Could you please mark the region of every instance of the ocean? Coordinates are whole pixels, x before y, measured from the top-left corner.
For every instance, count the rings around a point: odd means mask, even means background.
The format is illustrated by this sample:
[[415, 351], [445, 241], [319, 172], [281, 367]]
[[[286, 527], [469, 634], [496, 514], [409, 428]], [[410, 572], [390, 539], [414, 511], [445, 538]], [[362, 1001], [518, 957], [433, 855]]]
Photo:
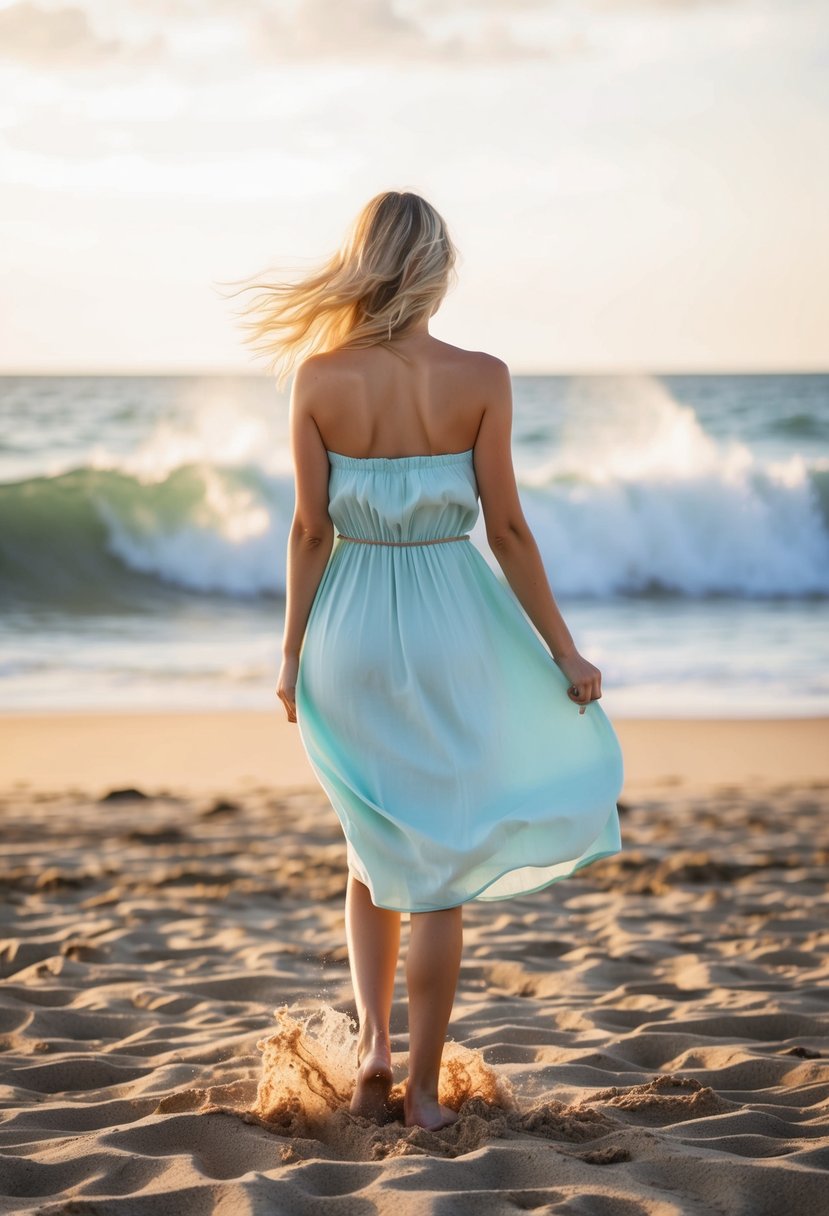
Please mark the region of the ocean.
[[[525, 515], [534, 530], [554, 592], [579, 647], [603, 671], [603, 704], [612, 717], [809, 716], [829, 713], [829, 374], [642, 375], [515, 376], [513, 453]], [[279, 395], [269, 378], [252, 376], [12, 376], [0, 378], [0, 711], [274, 708], [284, 608], [285, 550], [294, 497], [287, 441], [287, 391]], [[471, 537], [501, 578], [486, 544], [482, 517]]]

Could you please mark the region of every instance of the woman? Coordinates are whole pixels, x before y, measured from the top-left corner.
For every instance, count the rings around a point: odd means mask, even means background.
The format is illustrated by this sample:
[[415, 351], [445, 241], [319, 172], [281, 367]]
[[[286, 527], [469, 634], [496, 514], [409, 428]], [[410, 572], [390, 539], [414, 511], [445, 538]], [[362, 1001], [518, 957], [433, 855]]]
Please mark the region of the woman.
[[[414, 193], [389, 191], [370, 199], [332, 260], [298, 284], [262, 284], [250, 307], [254, 342], [286, 373], [297, 362], [289, 417], [297, 496], [288, 546], [286, 614], [278, 692], [290, 722], [297, 722], [310, 761], [342, 824], [347, 850], [346, 927], [359, 1033], [353, 1112], [382, 1119], [392, 1082], [389, 1024], [403, 912], [411, 913], [406, 972], [409, 1004], [409, 1071], [404, 1102], [405, 1122], [436, 1130], [458, 1117], [438, 1100], [439, 1069], [461, 960], [463, 902], [511, 897], [536, 890], [621, 847], [616, 802], [622, 779], [621, 753], [613, 728], [599, 705], [602, 673], [579, 653], [557, 606], [519, 500], [511, 458], [511, 392], [508, 366], [494, 355], [457, 348], [432, 337], [428, 325], [448, 288], [457, 255], [442, 218], [428, 202]], [[500, 581], [468, 539], [481, 499], [487, 539], [512, 591]]]

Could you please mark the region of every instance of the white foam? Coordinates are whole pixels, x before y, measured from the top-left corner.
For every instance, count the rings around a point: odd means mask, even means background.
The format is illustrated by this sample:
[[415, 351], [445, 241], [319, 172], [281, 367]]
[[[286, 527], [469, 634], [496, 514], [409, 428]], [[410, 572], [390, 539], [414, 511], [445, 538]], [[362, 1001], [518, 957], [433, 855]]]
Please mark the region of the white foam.
[[743, 443], [718, 444], [703, 431], [693, 410], [674, 401], [663, 386], [647, 378], [621, 380], [615, 405], [587, 397], [583, 412], [574, 411], [565, 428], [565, 441], [554, 457], [522, 478], [524, 510], [537, 538], [550, 577], [564, 594], [602, 596], [657, 588], [690, 596], [729, 594], [741, 596], [829, 593], [829, 536], [812, 479], [816, 470], [797, 455], [784, 462], [762, 462]]
[[248, 596], [266, 592], [283, 594], [285, 588], [287, 539], [293, 507], [293, 486], [287, 478], [257, 476], [248, 484], [242, 484], [225, 470], [207, 465], [187, 470], [191, 484], [196, 483], [200, 490], [185, 507], [168, 513], [158, 495], [147, 495], [147, 501], [125, 509], [121, 502], [98, 500], [95, 505], [108, 530], [108, 548], [131, 569], [155, 575], [168, 582], [191, 590]]
[[[522, 501], [556, 594], [602, 598], [657, 590], [694, 597], [716, 594], [746, 597], [829, 594], [829, 531], [817, 497], [814, 478], [827, 473], [796, 455], [784, 461], [764, 460], [740, 442], [718, 443], [703, 430], [693, 410], [673, 399], [663, 385], [647, 377], [625, 378], [608, 404], [608, 387], [582, 381], [564, 422], [560, 446], [541, 466], [519, 469]], [[261, 419], [243, 418], [230, 427], [222, 409], [205, 405], [189, 438], [161, 426], [142, 450], [116, 467], [134, 480], [133, 494], [96, 503], [108, 531], [109, 548], [129, 567], [196, 591], [217, 591], [240, 596], [285, 590], [285, 551], [293, 506], [293, 485], [283, 449], [264, 446], [268, 431]], [[484, 540], [483, 520], [472, 535], [479, 544]]]

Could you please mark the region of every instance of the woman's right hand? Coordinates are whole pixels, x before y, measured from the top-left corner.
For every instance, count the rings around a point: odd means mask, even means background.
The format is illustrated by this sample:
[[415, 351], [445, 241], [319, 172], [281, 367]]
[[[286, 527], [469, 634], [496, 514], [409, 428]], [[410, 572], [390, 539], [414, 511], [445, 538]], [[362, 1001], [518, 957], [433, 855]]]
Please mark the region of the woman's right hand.
[[557, 665], [571, 683], [566, 692], [572, 701], [580, 706], [579, 713], [583, 714], [588, 703], [601, 697], [601, 671], [582, 656], [576, 650], [567, 655], [553, 658]]

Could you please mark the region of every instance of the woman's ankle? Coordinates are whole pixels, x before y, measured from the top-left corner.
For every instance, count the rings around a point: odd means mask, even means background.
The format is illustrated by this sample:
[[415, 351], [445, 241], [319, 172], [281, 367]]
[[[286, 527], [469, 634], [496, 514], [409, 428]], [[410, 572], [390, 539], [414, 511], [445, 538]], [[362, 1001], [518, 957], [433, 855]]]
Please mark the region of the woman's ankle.
[[411, 1077], [407, 1082], [404, 1095], [405, 1099], [408, 1103], [415, 1103], [422, 1104], [438, 1102], [438, 1086], [433, 1084], [412, 1082]]
[[373, 1028], [361, 1029], [358, 1033], [358, 1051], [362, 1059], [367, 1053], [378, 1054], [390, 1054], [390, 1037], [388, 1032], [381, 1029]]

